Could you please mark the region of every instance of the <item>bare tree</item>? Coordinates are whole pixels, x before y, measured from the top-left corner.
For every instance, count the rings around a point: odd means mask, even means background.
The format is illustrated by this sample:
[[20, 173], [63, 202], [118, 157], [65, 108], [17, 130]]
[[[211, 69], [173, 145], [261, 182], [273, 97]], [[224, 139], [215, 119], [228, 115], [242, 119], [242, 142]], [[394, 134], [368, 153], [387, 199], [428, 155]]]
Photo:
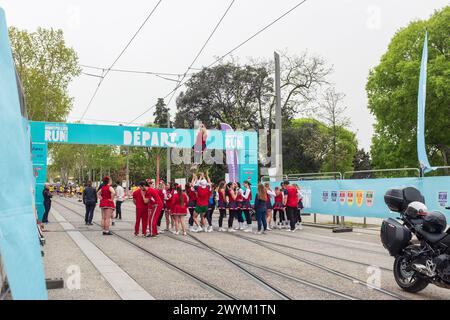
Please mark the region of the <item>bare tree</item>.
[[334, 88], [330, 86], [324, 93], [322, 97], [323, 101], [319, 103], [319, 109], [318, 114], [320, 118], [324, 121], [327, 126], [331, 128], [332, 147], [333, 163], [333, 171], [336, 171], [337, 155], [337, 137], [339, 128], [344, 128], [350, 124], [350, 120], [344, 114], [348, 107], [343, 104], [344, 97], [346, 96], [342, 93], [336, 92]]

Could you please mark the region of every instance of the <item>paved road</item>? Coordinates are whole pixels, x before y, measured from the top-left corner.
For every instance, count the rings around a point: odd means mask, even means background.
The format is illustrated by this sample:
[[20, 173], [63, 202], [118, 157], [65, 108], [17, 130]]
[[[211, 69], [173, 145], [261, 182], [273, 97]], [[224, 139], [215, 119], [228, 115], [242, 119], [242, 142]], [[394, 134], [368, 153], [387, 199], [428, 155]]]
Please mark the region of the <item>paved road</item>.
[[[222, 299], [227, 296], [236, 299], [369, 299], [450, 299], [450, 291], [431, 285], [419, 294], [409, 294], [397, 288], [391, 271], [393, 260], [382, 246], [377, 232], [368, 231], [334, 234], [328, 229], [309, 227], [294, 233], [289, 233], [283, 230], [274, 230], [265, 235], [259, 235], [239, 232], [235, 234], [216, 232], [195, 234], [191, 237], [176, 236], [166, 233], [155, 239], [138, 238], [133, 235], [134, 211], [132, 202], [128, 201], [123, 204], [123, 219], [112, 228], [117, 236], [102, 236], [99, 226], [85, 226], [83, 217], [84, 211], [82, 204], [73, 199], [55, 199], [50, 219], [51, 223], [46, 226], [45, 267], [49, 278], [64, 277], [69, 284], [65, 289], [49, 290], [49, 299], [121, 299], [132, 298], [137, 285], [140, 291], [155, 299]], [[117, 280], [105, 271], [94, 258], [102, 255], [115, 265], [114, 270], [128, 280]], [[80, 289], [69, 288], [73, 277], [68, 272], [79, 267], [81, 274]], [[381, 289], [368, 288], [365, 284], [369, 277], [379, 276]], [[90, 247], [89, 251], [75, 242], [69, 232], [77, 232]], [[94, 221], [100, 222], [100, 211], [96, 209]], [[127, 290], [131, 295], [123, 295], [123, 290]], [[217, 214], [213, 224], [217, 226]], [[162, 260], [170, 261], [170, 266]]]

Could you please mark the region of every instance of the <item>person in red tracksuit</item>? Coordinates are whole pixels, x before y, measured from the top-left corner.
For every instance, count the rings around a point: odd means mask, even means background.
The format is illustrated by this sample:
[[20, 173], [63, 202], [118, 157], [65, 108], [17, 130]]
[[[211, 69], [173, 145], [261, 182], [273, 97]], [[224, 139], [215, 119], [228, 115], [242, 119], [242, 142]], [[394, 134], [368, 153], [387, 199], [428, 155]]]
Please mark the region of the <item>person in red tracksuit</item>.
[[146, 234], [148, 223], [148, 205], [144, 201], [144, 195], [146, 191], [146, 183], [147, 182], [143, 181], [139, 183], [139, 188], [134, 191], [132, 195], [134, 203], [136, 207], [136, 213], [135, 232], [135, 236], [139, 236], [139, 225], [142, 224], [142, 236], [145, 236]]
[[152, 183], [147, 189], [144, 197], [144, 201], [148, 206], [148, 211], [149, 219], [148, 223], [149, 231], [147, 237], [158, 237], [157, 227], [158, 219], [160, 215], [163, 208], [163, 203], [159, 195], [159, 191], [154, 188]]

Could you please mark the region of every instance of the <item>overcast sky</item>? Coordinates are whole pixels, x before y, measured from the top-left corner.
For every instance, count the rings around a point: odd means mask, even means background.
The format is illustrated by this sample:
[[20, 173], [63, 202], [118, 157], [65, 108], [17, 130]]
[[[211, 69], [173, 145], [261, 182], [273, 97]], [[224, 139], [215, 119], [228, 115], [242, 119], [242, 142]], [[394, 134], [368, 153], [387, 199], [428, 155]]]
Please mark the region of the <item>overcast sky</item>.
[[[360, 146], [369, 150], [374, 120], [367, 108], [365, 85], [369, 69], [377, 65], [391, 38], [397, 30], [415, 19], [426, 19], [437, 9], [444, 7], [449, 1], [429, 0], [307, 0], [304, 4], [236, 51], [234, 55], [244, 62], [250, 57], [271, 58], [274, 50], [286, 50], [292, 54], [299, 54], [305, 50], [323, 57], [335, 68], [331, 78], [338, 90], [346, 94], [345, 101], [352, 124], [352, 129], [356, 131]], [[79, 1], [43, 0], [0, 0], [0, 5], [6, 12], [7, 24], [34, 31], [38, 26], [49, 28], [62, 28], [67, 44], [76, 50], [81, 64], [108, 67], [115, 59], [158, 0], [111, 1], [105, 0]], [[116, 64], [115, 68], [131, 69], [172, 73], [184, 73], [230, 2], [230, 0], [163, 0], [158, 8], [128, 49]], [[126, 123], [132, 120], [173, 89], [176, 83], [153, 76], [111, 72], [105, 79], [85, 118], [115, 121]], [[199, 68], [214, 61], [214, 57], [221, 56], [300, 1], [296, 0], [236, 0], [228, 14], [194, 66]], [[82, 115], [98, 83], [98, 78], [82, 75], [70, 84], [70, 93], [75, 99], [69, 121], [74, 121]], [[144, 123], [153, 119], [151, 111], [135, 122]], [[84, 69], [85, 72], [99, 74], [99, 71]], [[170, 106], [173, 113], [175, 109], [173, 100]], [[85, 120], [86, 123], [102, 122]]]

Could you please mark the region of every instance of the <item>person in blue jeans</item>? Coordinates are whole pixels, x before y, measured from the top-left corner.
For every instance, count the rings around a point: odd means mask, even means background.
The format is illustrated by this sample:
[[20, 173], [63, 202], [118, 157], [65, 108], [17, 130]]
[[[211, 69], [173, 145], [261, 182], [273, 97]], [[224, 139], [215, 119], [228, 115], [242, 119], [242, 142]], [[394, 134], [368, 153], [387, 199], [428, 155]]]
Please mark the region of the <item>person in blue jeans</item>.
[[255, 207], [256, 216], [257, 220], [258, 228], [257, 234], [261, 234], [266, 232], [267, 228], [266, 214], [267, 212], [267, 202], [270, 201], [269, 197], [268, 197], [266, 188], [262, 184], [258, 184], [258, 192], [255, 198], [254, 209]]

